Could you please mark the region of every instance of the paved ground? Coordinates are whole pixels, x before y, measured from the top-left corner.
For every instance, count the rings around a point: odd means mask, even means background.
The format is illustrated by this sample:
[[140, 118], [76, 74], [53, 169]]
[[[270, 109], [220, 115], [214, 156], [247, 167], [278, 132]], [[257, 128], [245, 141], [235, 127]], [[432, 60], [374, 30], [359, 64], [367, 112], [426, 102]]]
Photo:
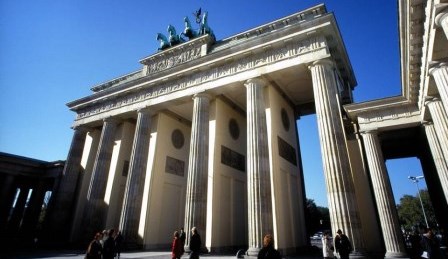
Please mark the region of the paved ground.
[[[60, 259], [64, 258], [75, 259], [83, 259], [86, 254], [82, 251], [25, 251], [7, 255], [0, 255], [0, 259], [29, 259], [33, 258], [46, 259]], [[144, 252], [128, 252], [122, 253], [120, 259], [171, 259], [171, 253], [166, 251], [146, 251]], [[236, 259], [236, 255], [226, 254], [228, 255], [214, 254], [203, 254], [200, 258], [209, 259]], [[290, 256], [284, 258], [286, 259], [310, 259], [321, 258], [320, 253], [312, 255], [306, 255]], [[184, 255], [181, 259], [188, 259], [188, 255]]]

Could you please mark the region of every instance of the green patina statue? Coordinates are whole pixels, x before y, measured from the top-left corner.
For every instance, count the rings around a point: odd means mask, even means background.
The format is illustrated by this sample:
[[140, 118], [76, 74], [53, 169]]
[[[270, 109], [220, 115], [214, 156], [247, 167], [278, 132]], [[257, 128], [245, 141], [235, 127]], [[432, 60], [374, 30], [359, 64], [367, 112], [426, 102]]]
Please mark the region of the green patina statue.
[[184, 18], [185, 28], [183, 33], [181, 34], [186, 37], [190, 40], [197, 37], [198, 35], [198, 34], [192, 27], [189, 19], [188, 16], [185, 16]]
[[161, 33], [157, 33], [156, 41], [157, 40], [158, 40], [160, 44], [159, 48], [158, 49], [159, 51], [167, 49], [169, 46], [170, 48], [170, 44], [166, 37], [166, 36]]
[[186, 41], [178, 35], [174, 26], [170, 25], [169, 25], [167, 29], [169, 36], [169, 40], [170, 46], [174, 46], [180, 43], [182, 43]]
[[196, 22], [199, 26], [199, 30], [194, 30], [192, 27], [188, 16], [184, 17], [184, 21], [185, 27], [184, 31], [179, 35], [177, 34], [174, 26], [169, 25], [167, 30], [169, 35], [168, 40], [166, 36], [160, 33], [157, 33], [157, 39], [160, 43], [158, 50], [160, 51], [184, 42], [187, 41], [182, 37], [186, 37], [189, 40], [196, 38], [196, 37], [208, 34], [212, 37], [214, 41], [216, 40], [213, 31], [208, 24], [208, 12], [201, 13], [201, 8], [193, 14], [195, 16]]

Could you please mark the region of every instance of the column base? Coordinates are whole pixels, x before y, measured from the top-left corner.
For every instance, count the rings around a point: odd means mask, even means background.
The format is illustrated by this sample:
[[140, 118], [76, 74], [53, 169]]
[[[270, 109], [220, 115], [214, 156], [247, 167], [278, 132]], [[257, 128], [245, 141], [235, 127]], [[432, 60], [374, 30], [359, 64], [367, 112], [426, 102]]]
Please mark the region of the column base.
[[243, 257], [246, 258], [251, 258], [256, 257], [254, 258], [258, 257], [258, 253], [260, 252], [261, 248], [254, 247], [250, 247], [247, 251], [245, 256]]
[[364, 251], [355, 251], [349, 254], [349, 258], [369, 258], [369, 255]]
[[409, 257], [406, 253], [400, 252], [386, 252], [385, 257], [386, 258], [409, 258]]

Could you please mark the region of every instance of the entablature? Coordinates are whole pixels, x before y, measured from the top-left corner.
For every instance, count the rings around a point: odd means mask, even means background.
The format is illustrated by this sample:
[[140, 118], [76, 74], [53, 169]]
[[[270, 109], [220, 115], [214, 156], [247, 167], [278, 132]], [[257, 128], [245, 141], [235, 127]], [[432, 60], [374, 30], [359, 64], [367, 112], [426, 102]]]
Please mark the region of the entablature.
[[[120, 113], [120, 108], [124, 111], [158, 104], [201, 91], [218, 88], [227, 84], [237, 83], [255, 77], [260, 76], [291, 67], [306, 65], [313, 61], [325, 58], [332, 58], [341, 77], [344, 82], [344, 87], [352, 89], [357, 84], [336, 22], [332, 13], [327, 13], [323, 4], [304, 12], [299, 13], [224, 40], [211, 46], [207, 35], [166, 50], [141, 60], [144, 68], [140, 71], [112, 81], [108, 85], [104, 84], [96, 87], [99, 91], [89, 96], [74, 101], [67, 104], [69, 108], [77, 113], [75, 126], [87, 122]], [[223, 48], [226, 40], [241, 40], [237, 46], [229, 44], [227, 48]], [[131, 77], [136, 77], [132, 80], [127, 80]], [[119, 82], [114, 85], [113, 81]]]
[[385, 131], [393, 129], [409, 127], [415, 125], [419, 125], [421, 122], [421, 113], [416, 104], [410, 102], [402, 96], [397, 96], [399, 97], [386, 98], [368, 102], [344, 105], [344, 108], [349, 118], [359, 125], [359, 132], [373, 130]]

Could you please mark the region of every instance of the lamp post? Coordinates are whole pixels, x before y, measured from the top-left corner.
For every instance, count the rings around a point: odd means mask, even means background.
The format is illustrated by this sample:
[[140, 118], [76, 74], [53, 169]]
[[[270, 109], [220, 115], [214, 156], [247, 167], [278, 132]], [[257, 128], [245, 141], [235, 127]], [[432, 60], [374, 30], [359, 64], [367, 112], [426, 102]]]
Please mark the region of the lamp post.
[[429, 226], [426, 215], [422, 200], [420, 193], [419, 184], [418, 186], [419, 179], [423, 179], [425, 177], [423, 176], [408, 176], [408, 179], [415, 183], [418, 191], [418, 195], [420, 202], [421, 206], [425, 221], [427, 229]]

